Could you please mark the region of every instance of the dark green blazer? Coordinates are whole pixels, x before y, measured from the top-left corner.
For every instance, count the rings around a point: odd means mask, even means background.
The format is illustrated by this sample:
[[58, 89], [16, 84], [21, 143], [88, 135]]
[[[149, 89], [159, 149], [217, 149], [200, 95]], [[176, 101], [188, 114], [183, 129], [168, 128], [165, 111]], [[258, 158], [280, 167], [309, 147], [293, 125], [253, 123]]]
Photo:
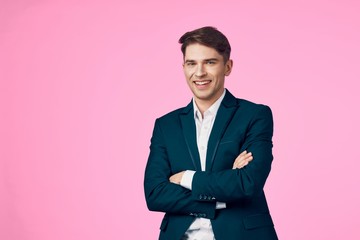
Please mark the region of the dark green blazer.
[[[248, 101], [235, 98], [228, 90], [218, 110], [208, 144], [206, 163], [206, 171], [201, 171], [200, 160], [196, 140], [196, 129], [192, 102], [185, 107], [171, 112], [156, 120], [151, 141], [150, 152], [145, 172], [144, 186], [147, 205], [150, 211], [158, 211], [166, 213], [161, 223], [159, 240], [180, 240], [196, 217], [210, 218], [216, 240], [273, 240], [277, 238], [267, 204], [263, 189], [271, 168], [273, 158], [272, 151], [273, 119], [271, 111], [269, 107], [252, 103]], [[184, 170], [195, 170], [191, 190], [169, 182], [169, 176]], [[254, 160], [242, 169], [232, 169], [233, 163], [237, 156], [244, 150], [252, 152]], [[226, 209], [216, 209], [216, 201], [226, 202]]]

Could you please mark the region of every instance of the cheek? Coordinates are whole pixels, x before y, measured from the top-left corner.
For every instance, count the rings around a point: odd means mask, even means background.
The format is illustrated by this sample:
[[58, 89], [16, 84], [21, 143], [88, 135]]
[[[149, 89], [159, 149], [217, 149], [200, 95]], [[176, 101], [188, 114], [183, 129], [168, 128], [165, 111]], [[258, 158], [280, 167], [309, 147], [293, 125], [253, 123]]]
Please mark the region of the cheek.
[[191, 76], [188, 74], [186, 73], [184, 74], [186, 82], [189, 83], [191, 82]]
[[184, 73], [186, 80], [190, 80], [190, 79], [192, 75], [193, 74], [189, 71], [184, 71]]

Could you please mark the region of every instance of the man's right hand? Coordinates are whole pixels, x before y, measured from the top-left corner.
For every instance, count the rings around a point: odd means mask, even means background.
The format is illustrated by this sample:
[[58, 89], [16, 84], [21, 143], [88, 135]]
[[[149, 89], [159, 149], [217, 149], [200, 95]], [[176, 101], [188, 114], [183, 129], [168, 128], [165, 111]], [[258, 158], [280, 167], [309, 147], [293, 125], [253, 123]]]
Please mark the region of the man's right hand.
[[246, 166], [249, 162], [253, 160], [253, 157], [251, 152], [248, 153], [245, 149], [237, 158], [236, 158], [234, 162], [232, 170], [233, 169], [240, 169]]

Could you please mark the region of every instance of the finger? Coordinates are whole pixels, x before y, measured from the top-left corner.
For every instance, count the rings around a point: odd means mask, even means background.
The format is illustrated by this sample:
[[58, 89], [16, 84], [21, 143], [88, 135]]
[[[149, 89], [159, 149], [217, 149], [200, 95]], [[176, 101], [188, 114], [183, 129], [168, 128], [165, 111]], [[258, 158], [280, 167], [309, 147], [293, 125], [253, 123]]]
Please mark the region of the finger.
[[240, 161], [243, 162], [247, 161], [251, 161], [253, 158], [252, 153], [247, 153], [246, 155], [242, 157]]
[[235, 160], [233, 164], [233, 168], [232, 169], [238, 168], [242, 166], [245, 160], [246, 161], [251, 161], [252, 159], [253, 158], [249, 159], [250, 156], [251, 158], [252, 154], [253, 153], [245, 151], [242, 152]]
[[253, 160], [253, 156], [249, 156], [245, 158], [244, 158], [242, 162], [243, 163], [248, 163]]
[[253, 160], [253, 157], [251, 156], [248, 157], [239, 162], [234, 165], [236, 169], [237, 167], [238, 169], [241, 168], [246, 167], [244, 166], [248, 165], [249, 162]]
[[245, 150], [241, 153], [240, 153], [238, 157], [243, 156], [247, 154], [247, 151]]
[[234, 162], [238, 162], [242, 160], [242, 158], [243, 158], [249, 155], [250, 154], [246, 152], [248, 151], [244, 151], [240, 154], [239, 155], [235, 160]]
[[253, 160], [253, 156], [252, 155], [248, 155], [248, 157], [247, 155], [245, 159], [244, 157], [244, 161], [248, 161], [248, 162]]
[[236, 165], [237, 165], [242, 162], [244, 161], [248, 161], [251, 156], [252, 158], [252, 153], [250, 153], [252, 152], [248, 153], [242, 156], [237, 157], [234, 163]]

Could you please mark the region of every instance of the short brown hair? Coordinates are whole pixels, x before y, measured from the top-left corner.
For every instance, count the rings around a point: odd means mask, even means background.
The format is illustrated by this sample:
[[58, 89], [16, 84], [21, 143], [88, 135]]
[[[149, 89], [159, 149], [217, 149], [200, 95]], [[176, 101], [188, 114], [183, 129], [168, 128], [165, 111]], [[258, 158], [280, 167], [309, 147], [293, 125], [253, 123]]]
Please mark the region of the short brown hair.
[[214, 27], [206, 26], [208, 27], [203, 27], [186, 33], [179, 38], [179, 43], [182, 44], [181, 49], [184, 57], [185, 55], [186, 47], [191, 44], [198, 43], [215, 49], [219, 54], [223, 56], [224, 62], [225, 64], [230, 58], [231, 47], [228, 40], [224, 34], [219, 31]]

